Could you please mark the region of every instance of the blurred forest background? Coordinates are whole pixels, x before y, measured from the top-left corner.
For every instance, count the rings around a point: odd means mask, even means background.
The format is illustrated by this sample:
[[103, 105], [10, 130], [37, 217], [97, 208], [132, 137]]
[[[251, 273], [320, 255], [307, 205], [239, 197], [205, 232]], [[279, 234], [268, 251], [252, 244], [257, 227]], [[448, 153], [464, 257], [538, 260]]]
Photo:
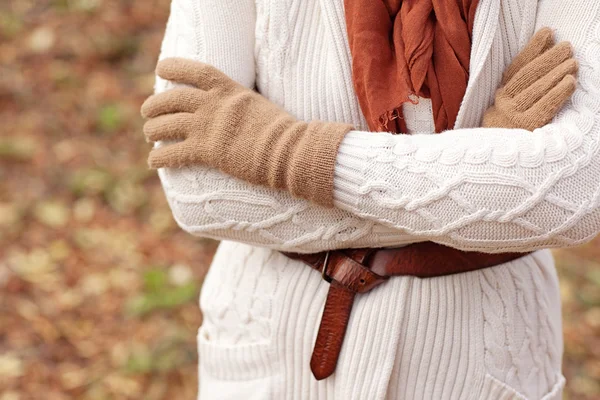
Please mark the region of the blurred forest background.
[[[0, 400], [119, 399], [195, 399], [197, 381], [195, 333], [202, 319], [196, 302], [202, 281], [217, 243], [190, 237], [175, 226], [155, 173], [146, 169], [146, 157], [150, 146], [142, 140], [139, 107], [153, 89], [153, 73], [169, 9], [169, 0], [0, 0]], [[556, 252], [561, 277], [565, 342], [564, 371], [568, 381], [565, 397], [570, 400], [600, 400], [600, 240], [580, 248]]]

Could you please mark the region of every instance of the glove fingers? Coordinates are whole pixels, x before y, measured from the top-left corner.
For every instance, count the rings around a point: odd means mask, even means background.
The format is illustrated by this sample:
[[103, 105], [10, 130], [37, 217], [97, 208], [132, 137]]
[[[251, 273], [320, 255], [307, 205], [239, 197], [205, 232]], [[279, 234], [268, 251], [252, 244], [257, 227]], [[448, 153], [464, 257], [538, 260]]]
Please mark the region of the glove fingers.
[[551, 121], [558, 111], [571, 97], [576, 90], [577, 82], [576, 78], [572, 75], [566, 75], [558, 85], [551, 90], [548, 94], [543, 97], [525, 113], [529, 120], [533, 120], [537, 119], [540, 123], [537, 124], [529, 128], [532, 130], [544, 125]]
[[574, 59], [569, 59], [561, 64], [515, 97], [514, 100], [516, 111], [526, 111], [536, 103], [540, 99], [547, 94], [561, 82], [566, 75], [576, 75], [578, 68], [578, 62]]
[[223, 73], [217, 69], [207, 64], [187, 59], [179, 58], [167, 58], [158, 63], [156, 70], [158, 76], [169, 81], [191, 85], [203, 90], [208, 90], [217, 86], [231, 85], [234, 82]]
[[505, 85], [508, 81], [514, 77], [514, 75], [530, 62], [551, 48], [554, 44], [554, 35], [552, 30], [546, 27], [541, 29], [534, 35], [526, 46], [515, 58], [509, 67], [508, 67], [503, 76], [502, 85]]
[[506, 92], [511, 98], [526, 89], [539, 79], [547, 74], [559, 65], [568, 59], [573, 57], [572, 45], [568, 42], [561, 42], [532, 61], [522, 68], [506, 85]]
[[144, 118], [153, 118], [161, 115], [180, 112], [192, 113], [196, 111], [206, 96], [204, 91], [188, 87], [177, 88], [158, 94], [149, 97], [143, 104], [141, 108], [141, 113]]
[[194, 121], [193, 114], [185, 113], [179, 113], [173, 114], [162, 115], [151, 119], [146, 122], [143, 127], [143, 132], [147, 141], [152, 142], [164, 140], [179, 140], [184, 139], [188, 136], [188, 132], [193, 128]]
[[148, 164], [151, 169], [166, 168], [180, 168], [194, 164], [193, 156], [194, 156], [193, 148], [186, 141], [177, 143], [165, 145], [155, 148], [150, 153], [148, 159]]

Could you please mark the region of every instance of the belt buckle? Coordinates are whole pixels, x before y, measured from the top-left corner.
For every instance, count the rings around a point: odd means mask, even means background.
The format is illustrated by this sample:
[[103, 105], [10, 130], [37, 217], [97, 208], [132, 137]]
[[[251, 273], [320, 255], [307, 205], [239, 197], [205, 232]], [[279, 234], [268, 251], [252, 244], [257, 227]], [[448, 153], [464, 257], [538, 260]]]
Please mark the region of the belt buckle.
[[325, 257], [321, 273], [322, 277], [326, 282], [330, 283], [332, 282], [332, 278], [327, 274], [327, 268], [329, 260], [330, 255], [330, 251], [327, 251]]

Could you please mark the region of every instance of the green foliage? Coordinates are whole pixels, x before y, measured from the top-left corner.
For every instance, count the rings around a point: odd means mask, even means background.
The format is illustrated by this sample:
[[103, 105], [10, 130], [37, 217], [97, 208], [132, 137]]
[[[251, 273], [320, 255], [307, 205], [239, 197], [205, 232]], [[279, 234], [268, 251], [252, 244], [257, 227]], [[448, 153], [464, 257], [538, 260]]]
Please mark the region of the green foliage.
[[199, 285], [195, 282], [189, 282], [179, 286], [173, 285], [169, 283], [168, 274], [164, 269], [155, 268], [147, 271], [143, 274], [144, 289], [142, 293], [131, 298], [126, 305], [126, 313], [131, 316], [140, 316], [148, 314], [157, 310], [167, 310], [175, 308], [197, 297], [199, 290]]
[[37, 150], [37, 146], [35, 142], [29, 138], [25, 137], [11, 136], [13, 137], [6, 137], [0, 138], [0, 160], [17, 161], [28, 161], [33, 158]]
[[143, 345], [134, 347], [125, 364], [124, 369], [127, 373], [134, 374], [156, 372], [165, 372], [177, 369], [181, 366], [186, 364], [195, 359], [195, 348], [190, 348], [179, 336], [167, 336], [152, 348]]
[[124, 121], [123, 114], [118, 104], [108, 104], [101, 107], [98, 112], [97, 122], [98, 124], [99, 130], [105, 133], [111, 134], [119, 130], [123, 125]]
[[53, 8], [57, 11], [62, 12], [69, 12], [84, 11], [89, 12], [96, 11], [100, 5], [101, 0], [52, 0], [51, 4]]
[[91, 168], [84, 168], [75, 170], [71, 175], [68, 185], [72, 193], [76, 196], [106, 194], [109, 189], [110, 188], [115, 185], [116, 179], [107, 169], [93, 167]]
[[10, 13], [0, 13], [0, 37], [3, 36], [7, 38], [11, 38], [17, 35], [22, 32], [23, 24], [21, 20], [14, 15]]

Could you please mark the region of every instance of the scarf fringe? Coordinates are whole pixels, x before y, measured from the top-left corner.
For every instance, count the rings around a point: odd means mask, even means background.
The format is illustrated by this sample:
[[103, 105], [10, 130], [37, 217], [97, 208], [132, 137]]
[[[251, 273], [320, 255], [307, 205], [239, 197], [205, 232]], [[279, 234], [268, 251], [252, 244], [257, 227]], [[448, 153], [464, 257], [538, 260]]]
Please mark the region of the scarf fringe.
[[402, 105], [406, 103], [410, 103], [414, 105], [419, 104], [419, 98], [412, 92], [400, 105], [386, 112], [379, 116], [378, 120], [377, 129], [379, 131], [389, 131], [389, 125], [390, 121], [397, 119], [403, 119], [402, 109]]

